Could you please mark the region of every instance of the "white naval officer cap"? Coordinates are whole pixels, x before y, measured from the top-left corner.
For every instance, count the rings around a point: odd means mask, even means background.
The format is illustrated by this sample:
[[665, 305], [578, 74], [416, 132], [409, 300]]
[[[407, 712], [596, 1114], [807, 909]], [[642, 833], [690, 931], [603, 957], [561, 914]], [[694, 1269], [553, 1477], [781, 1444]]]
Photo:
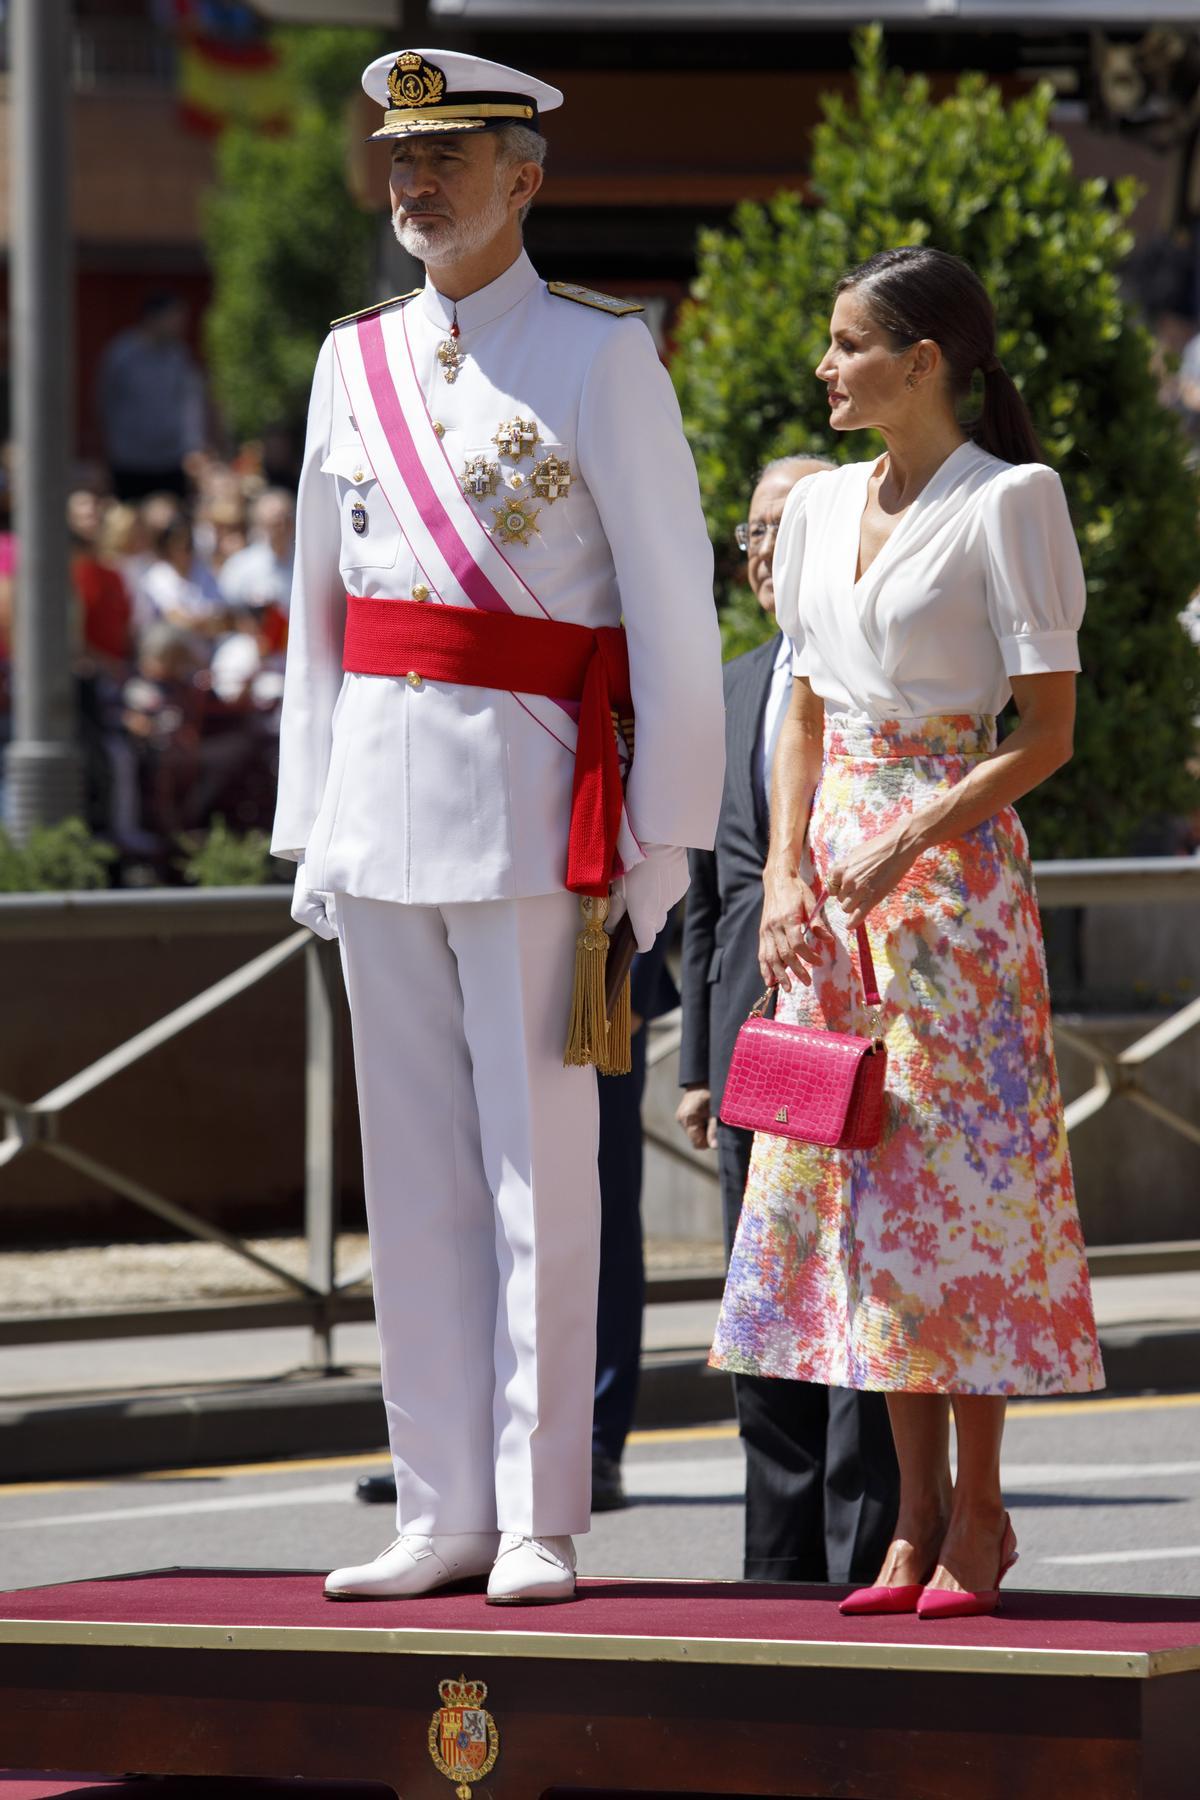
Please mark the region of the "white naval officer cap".
[[402, 50], [374, 60], [363, 73], [362, 86], [370, 98], [385, 108], [384, 123], [370, 139], [388, 139], [451, 132], [473, 132], [515, 123], [539, 131], [539, 114], [561, 105], [564, 97], [559, 90], [505, 65], [452, 50]]

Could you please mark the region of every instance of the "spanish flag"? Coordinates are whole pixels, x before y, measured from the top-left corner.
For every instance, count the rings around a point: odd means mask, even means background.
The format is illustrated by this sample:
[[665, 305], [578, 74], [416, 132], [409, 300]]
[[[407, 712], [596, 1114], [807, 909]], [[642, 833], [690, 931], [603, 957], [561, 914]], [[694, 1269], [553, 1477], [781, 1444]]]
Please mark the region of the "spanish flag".
[[288, 97], [279, 55], [251, 8], [238, 4], [214, 4], [212, 0], [175, 0], [178, 39], [178, 88], [180, 116], [188, 128], [206, 135], [217, 135], [229, 123], [246, 123], [268, 131], [281, 128], [287, 123]]

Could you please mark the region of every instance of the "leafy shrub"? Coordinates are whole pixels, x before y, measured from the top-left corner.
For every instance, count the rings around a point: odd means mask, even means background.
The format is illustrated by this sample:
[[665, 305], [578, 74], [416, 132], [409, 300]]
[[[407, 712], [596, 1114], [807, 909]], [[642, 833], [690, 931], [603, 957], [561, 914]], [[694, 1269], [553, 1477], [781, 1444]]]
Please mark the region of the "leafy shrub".
[[[1176, 619], [1200, 578], [1200, 491], [1177, 420], [1158, 401], [1148, 336], [1121, 299], [1117, 273], [1132, 241], [1125, 225], [1136, 195], [1131, 182], [1107, 194], [1102, 183], [1075, 178], [1067, 148], [1050, 126], [1052, 92], [1045, 87], [1008, 105], [981, 75], [966, 74], [948, 98], [931, 102], [927, 81], [886, 70], [878, 28], [859, 35], [855, 100], [829, 99], [815, 136], [811, 172], [815, 207], [793, 192], [737, 208], [730, 230], [701, 234], [698, 279], [681, 321], [675, 374], [721, 563], [722, 599], [728, 606], [737, 575], [731, 537], [761, 463], [789, 451], [818, 452], [842, 462], [880, 453], [878, 439], [830, 433], [824, 391], [812, 373], [825, 348], [834, 281], [848, 268], [887, 245], [927, 243], [965, 258], [982, 278], [998, 309], [1000, 354], [1030, 407], [1048, 459], [1064, 478], [1089, 583], [1075, 760], [1020, 807], [1039, 856], [1093, 856], [1123, 853], [1147, 817], [1193, 809], [1200, 793], [1187, 767], [1200, 700], [1200, 657]], [[755, 622], [735, 605], [735, 643], [754, 635]]]
[[276, 865], [271, 855], [269, 835], [259, 829], [240, 834], [231, 831], [224, 818], [217, 815], [205, 834], [180, 836], [177, 841], [184, 854], [178, 864], [188, 884], [209, 888], [265, 885], [272, 880]]
[[0, 893], [63, 892], [106, 888], [109, 884], [109, 867], [116, 855], [110, 846], [92, 837], [85, 822], [77, 817], [33, 829], [24, 844], [18, 844], [0, 827]]
[[233, 432], [254, 437], [271, 425], [303, 426], [316, 355], [331, 318], [365, 305], [368, 297], [375, 220], [352, 200], [346, 186], [348, 99], [356, 90], [362, 67], [381, 47], [372, 31], [304, 27], [277, 34], [294, 106], [289, 130], [275, 136], [237, 125], [224, 132], [217, 152], [217, 186], [206, 209], [205, 232], [214, 278], [214, 297], [205, 322], [206, 345], [217, 399]]

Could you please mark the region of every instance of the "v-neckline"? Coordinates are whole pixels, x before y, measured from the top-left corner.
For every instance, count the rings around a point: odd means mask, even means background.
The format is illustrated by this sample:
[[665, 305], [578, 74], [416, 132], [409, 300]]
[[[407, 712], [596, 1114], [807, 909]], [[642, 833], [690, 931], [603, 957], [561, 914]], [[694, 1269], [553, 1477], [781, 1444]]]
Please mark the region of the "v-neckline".
[[870, 483], [887, 455], [886, 451], [869, 466], [856, 522], [851, 591], [857, 595], [900, 535], [911, 517], [922, 505], [951, 462], [973, 443], [967, 438], [944, 458], [915, 497], [904, 510], [888, 537], [867, 566], [859, 572], [862, 547], [862, 529], [866, 509], [870, 496]]

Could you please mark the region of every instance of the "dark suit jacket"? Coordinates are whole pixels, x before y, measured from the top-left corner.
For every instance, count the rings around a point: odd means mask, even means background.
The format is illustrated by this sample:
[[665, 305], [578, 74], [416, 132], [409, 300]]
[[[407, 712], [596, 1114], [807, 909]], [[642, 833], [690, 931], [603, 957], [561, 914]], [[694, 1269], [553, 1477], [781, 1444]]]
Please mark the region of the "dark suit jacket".
[[687, 897], [682, 954], [682, 1033], [679, 1076], [681, 1085], [708, 1085], [717, 1111], [737, 1031], [763, 990], [758, 966], [757, 947], [762, 904], [762, 872], [768, 848], [769, 824], [765, 798], [758, 793], [753, 774], [779, 636], [724, 665], [726, 717], [726, 775], [714, 851], [689, 851], [691, 882]]

